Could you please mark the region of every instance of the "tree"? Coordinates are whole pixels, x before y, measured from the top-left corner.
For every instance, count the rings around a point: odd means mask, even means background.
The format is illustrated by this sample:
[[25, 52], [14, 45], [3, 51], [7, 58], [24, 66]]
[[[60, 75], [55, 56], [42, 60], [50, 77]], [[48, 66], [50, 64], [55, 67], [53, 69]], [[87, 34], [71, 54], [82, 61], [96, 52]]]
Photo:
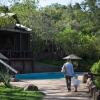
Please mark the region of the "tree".
[[[65, 53], [65, 54], [69, 54], [73, 53], [78, 54], [79, 53], [80, 39], [80, 35], [77, 31], [69, 29], [65, 29], [65, 30], [57, 35], [57, 40], [59, 44], [60, 44], [63, 49]], [[74, 38], [73, 39], [73, 37], [74, 37]]]
[[[8, 12], [10, 12], [8, 8], [5, 6], [1, 6], [0, 9], [0, 15], [1, 13], [0, 18], [0, 27], [3, 27], [8, 25], [11, 24], [15, 23], [15, 21], [13, 17], [7, 16], [6, 16]], [[3, 15], [4, 14], [6, 15]]]
[[[30, 39], [32, 46], [31, 44], [32, 49], [34, 52], [34, 54], [38, 55], [39, 53], [43, 53], [47, 50], [52, 55], [54, 52], [57, 56], [61, 57], [66, 55], [70, 53], [76, 53], [76, 54], [81, 56], [86, 59], [99, 59], [99, 55], [98, 57], [100, 50], [99, 44], [100, 36], [99, 38], [100, 28], [100, 16], [99, 18], [100, 12], [100, 7], [99, 9], [96, 5], [95, 7], [95, 0], [86, 0], [81, 4], [76, 3], [75, 5], [71, 5], [65, 6], [57, 4], [55, 4], [42, 8], [41, 9], [37, 8], [37, 2], [36, 2], [33, 0], [24, 0], [21, 2], [14, 3], [9, 10], [11, 12], [15, 12], [17, 15], [20, 21], [20, 23], [32, 29], [31, 39]], [[3, 21], [2, 18], [1, 21]]]

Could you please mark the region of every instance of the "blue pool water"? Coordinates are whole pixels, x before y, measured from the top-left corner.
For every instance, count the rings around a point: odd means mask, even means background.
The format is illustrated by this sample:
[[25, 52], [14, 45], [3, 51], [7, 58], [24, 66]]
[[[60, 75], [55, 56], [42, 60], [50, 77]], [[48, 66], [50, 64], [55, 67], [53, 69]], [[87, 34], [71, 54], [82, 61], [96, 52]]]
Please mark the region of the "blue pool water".
[[[29, 79], [27, 80], [32, 79], [34, 79], [32, 80], [37, 79], [54, 79], [63, 78], [64, 76], [64, 74], [60, 72], [47, 72], [45, 73], [34, 73], [22, 74], [18, 74], [14, 77], [17, 79], [27, 79], [25, 80]], [[77, 72], [77, 74], [82, 74], [79, 72]]]

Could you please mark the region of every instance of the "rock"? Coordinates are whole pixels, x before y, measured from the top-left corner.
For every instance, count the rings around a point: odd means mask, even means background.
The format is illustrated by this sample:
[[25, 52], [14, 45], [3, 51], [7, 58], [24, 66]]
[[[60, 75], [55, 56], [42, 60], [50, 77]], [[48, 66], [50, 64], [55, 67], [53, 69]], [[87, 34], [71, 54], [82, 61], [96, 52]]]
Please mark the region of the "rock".
[[11, 78], [10, 81], [13, 82], [19, 82], [20, 80], [15, 78]]
[[32, 84], [29, 84], [24, 87], [24, 91], [38, 91], [38, 87]]

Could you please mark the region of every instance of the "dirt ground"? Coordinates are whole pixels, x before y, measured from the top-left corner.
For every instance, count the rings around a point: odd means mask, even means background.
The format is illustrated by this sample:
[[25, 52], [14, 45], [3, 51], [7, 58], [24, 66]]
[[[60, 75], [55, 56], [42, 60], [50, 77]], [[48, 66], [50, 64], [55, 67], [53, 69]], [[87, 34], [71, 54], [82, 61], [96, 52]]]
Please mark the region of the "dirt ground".
[[66, 86], [65, 80], [64, 78], [56, 79], [52, 79], [36, 80], [23, 80], [20, 82], [11, 82], [12, 85], [20, 87], [24, 87], [28, 84], [33, 84], [37, 86], [38, 86], [39, 90], [45, 93], [46, 95], [43, 100], [91, 100], [91, 99], [88, 93], [88, 88], [87, 90], [86, 84], [82, 83], [82, 77], [81, 75], [79, 76], [78, 77], [81, 82], [80, 86], [78, 88], [78, 92], [74, 92], [74, 87], [72, 86], [71, 92], [68, 92]]

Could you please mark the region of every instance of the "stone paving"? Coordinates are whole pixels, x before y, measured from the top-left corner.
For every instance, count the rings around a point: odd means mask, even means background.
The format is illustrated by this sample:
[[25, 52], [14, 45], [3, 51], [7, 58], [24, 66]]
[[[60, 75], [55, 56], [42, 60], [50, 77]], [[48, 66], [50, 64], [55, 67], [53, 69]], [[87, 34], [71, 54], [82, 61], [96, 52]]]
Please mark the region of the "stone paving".
[[[72, 86], [72, 91], [70, 92], [67, 91], [65, 80], [66, 79], [62, 78], [60, 79], [52, 79], [38, 80], [30, 80], [26, 81], [26, 80], [22, 82], [12, 82], [13, 85], [23, 87], [28, 84], [33, 84], [37, 86], [38, 86], [39, 90], [45, 93], [47, 95], [42, 99], [45, 100], [91, 100], [91, 99], [88, 93], [87, 94], [88, 90], [86, 86], [87, 85], [82, 83], [82, 81], [78, 89], [78, 92], [74, 92], [74, 88]], [[80, 81], [82, 78], [80, 75], [79, 77]]]

